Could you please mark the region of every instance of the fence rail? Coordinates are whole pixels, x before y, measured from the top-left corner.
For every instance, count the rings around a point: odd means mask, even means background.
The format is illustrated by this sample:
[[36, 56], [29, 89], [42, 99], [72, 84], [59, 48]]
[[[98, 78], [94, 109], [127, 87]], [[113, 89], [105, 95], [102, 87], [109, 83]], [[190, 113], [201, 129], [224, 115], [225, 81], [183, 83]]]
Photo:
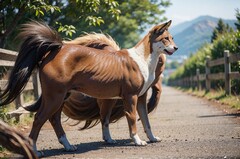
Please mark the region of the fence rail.
[[[214, 80], [224, 80], [225, 82], [225, 90], [226, 94], [230, 95], [231, 93], [231, 80], [236, 79], [240, 79], [240, 72], [231, 72], [231, 63], [237, 62], [240, 61], [240, 54], [230, 54], [228, 50], [225, 50], [224, 53], [224, 57], [214, 60], [210, 60], [210, 58], [208, 57], [206, 58], [205, 73], [201, 74], [199, 69], [196, 69], [196, 75], [190, 77], [186, 77], [184, 78], [171, 81], [169, 81], [169, 84], [175, 86], [193, 87], [197, 87], [197, 89], [201, 89], [201, 81], [205, 81], [205, 86], [207, 91], [209, 91], [211, 88], [211, 81]], [[219, 66], [220, 65], [224, 65], [224, 72], [212, 73], [211, 73], [210, 69], [215, 66]]]
[[[5, 68], [3, 67], [8, 68], [8, 73], [6, 74], [10, 74], [9, 73], [13, 67], [18, 53], [14, 51], [3, 49], [0, 48], [0, 67]], [[30, 78], [29, 82], [27, 84], [23, 92], [26, 91], [30, 91], [29, 90], [34, 92], [34, 95], [35, 99], [39, 98], [39, 97], [41, 93], [40, 84], [37, 72], [34, 72]], [[15, 102], [16, 108], [17, 110], [19, 107], [20, 106], [24, 106], [24, 104], [23, 93], [22, 93], [16, 98]], [[8, 81], [7, 78], [8, 75], [7, 75], [1, 79], [0, 80], [0, 92], [5, 89], [5, 87]]]

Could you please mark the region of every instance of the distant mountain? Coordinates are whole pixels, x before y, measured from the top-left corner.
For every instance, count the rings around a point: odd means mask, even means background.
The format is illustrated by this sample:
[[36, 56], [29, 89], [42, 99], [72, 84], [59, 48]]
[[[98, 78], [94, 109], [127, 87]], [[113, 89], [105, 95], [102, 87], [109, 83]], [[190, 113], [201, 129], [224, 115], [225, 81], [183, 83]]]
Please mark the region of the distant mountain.
[[[202, 16], [190, 21], [188, 21], [175, 26], [171, 28], [170, 29], [171, 34], [174, 36], [174, 40], [176, 44], [177, 44], [179, 48], [178, 51], [172, 56], [188, 56], [192, 53], [195, 53], [204, 43], [209, 42], [210, 42], [213, 30], [217, 25], [219, 18], [217, 18], [209, 16]], [[235, 21], [236, 23], [236, 20], [224, 20], [223, 18], [224, 23], [228, 24], [231, 27], [235, 29], [236, 28], [234, 24]]]

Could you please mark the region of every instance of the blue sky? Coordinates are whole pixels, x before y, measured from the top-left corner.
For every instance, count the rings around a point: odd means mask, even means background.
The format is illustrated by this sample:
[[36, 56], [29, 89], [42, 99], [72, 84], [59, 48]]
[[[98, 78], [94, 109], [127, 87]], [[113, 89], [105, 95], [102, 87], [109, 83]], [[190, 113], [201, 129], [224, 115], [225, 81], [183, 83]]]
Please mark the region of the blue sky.
[[172, 4], [171, 6], [166, 9], [166, 11], [165, 15], [169, 20], [173, 20], [172, 26], [173, 25], [175, 25], [185, 21], [188, 21], [196, 18], [202, 15], [208, 15], [219, 18], [226, 19], [236, 19], [235, 16], [236, 12], [235, 9], [239, 8], [240, 10], [240, 0], [170, 0]]

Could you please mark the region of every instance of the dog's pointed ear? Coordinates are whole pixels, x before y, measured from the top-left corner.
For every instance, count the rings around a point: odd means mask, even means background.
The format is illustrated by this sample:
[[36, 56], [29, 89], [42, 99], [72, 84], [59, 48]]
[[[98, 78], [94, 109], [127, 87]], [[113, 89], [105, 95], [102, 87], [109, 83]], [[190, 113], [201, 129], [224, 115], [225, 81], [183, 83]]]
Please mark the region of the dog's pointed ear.
[[161, 35], [164, 31], [168, 29], [172, 22], [170, 19], [168, 22], [155, 26], [150, 32], [154, 33], [155, 34]]

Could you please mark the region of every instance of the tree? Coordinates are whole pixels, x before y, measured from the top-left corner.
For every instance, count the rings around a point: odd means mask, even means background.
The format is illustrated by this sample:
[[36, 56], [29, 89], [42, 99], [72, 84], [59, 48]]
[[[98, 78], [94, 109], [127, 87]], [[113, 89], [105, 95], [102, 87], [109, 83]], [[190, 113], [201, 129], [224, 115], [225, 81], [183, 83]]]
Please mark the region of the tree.
[[16, 42], [12, 40], [15, 39], [20, 24], [24, 23], [30, 19], [42, 20], [46, 22], [51, 26], [57, 29], [61, 33], [63, 37], [74, 38], [85, 32], [101, 32], [109, 34], [123, 47], [129, 47], [134, 45], [140, 39], [140, 35], [145, 29], [151, 25], [159, 23], [164, 20], [166, 20], [166, 18], [162, 16], [164, 13], [164, 8], [169, 6], [171, 3], [167, 0], [141, 0], [143, 1], [135, 0], [61, 0], [4, 0], [0, 5], [0, 27], [1, 31], [0, 36], [0, 47], [3, 47], [12, 49], [16, 49]]
[[235, 26], [238, 28], [236, 29], [240, 31], [240, 10], [238, 9], [236, 9], [236, 13], [237, 23], [236, 21]]
[[211, 38], [211, 42], [212, 42], [217, 39], [218, 36], [223, 34], [227, 32], [230, 32], [232, 30], [230, 26], [229, 25], [224, 23], [222, 19], [219, 19], [218, 23], [216, 27], [213, 31], [212, 37]]
[[[69, 23], [60, 23], [64, 19], [69, 18], [73, 18], [77, 21], [84, 21], [90, 25], [99, 25], [104, 22], [104, 18], [96, 15], [104, 10], [105, 14], [110, 14], [112, 18], [118, 18], [120, 11], [118, 8], [118, 3], [114, 0], [17, 0], [19, 1], [13, 0], [5, 0], [0, 2], [0, 27], [1, 31], [0, 36], [0, 47], [10, 47], [13, 39], [16, 35], [17, 31], [16, 30], [20, 24], [25, 22], [31, 19], [42, 20], [48, 23], [52, 26], [60, 28], [60, 31], [64, 32], [70, 35], [75, 31], [74, 25], [68, 25]], [[73, 6], [75, 9], [71, 9]], [[103, 10], [99, 10], [100, 7]]]
[[217, 39], [218, 33], [217, 29], [215, 28], [213, 31], [213, 33], [211, 39], [211, 43], [213, 43], [213, 41]]
[[164, 12], [166, 11], [163, 9], [171, 5], [171, 3], [167, 0], [130, 0], [132, 1], [126, 0], [116, 0], [119, 4], [119, 8], [121, 11], [121, 13], [119, 17], [119, 20], [112, 20], [109, 18], [105, 18], [108, 19], [105, 23], [99, 27], [91, 28], [90, 27], [90, 31], [96, 31], [101, 30], [102, 32], [110, 34], [119, 44], [120, 46], [124, 48], [128, 48], [134, 46], [140, 39], [140, 35], [144, 33], [144, 31], [148, 31], [151, 27], [153, 25], [159, 24], [161, 22], [167, 19], [167, 18], [163, 16]]

